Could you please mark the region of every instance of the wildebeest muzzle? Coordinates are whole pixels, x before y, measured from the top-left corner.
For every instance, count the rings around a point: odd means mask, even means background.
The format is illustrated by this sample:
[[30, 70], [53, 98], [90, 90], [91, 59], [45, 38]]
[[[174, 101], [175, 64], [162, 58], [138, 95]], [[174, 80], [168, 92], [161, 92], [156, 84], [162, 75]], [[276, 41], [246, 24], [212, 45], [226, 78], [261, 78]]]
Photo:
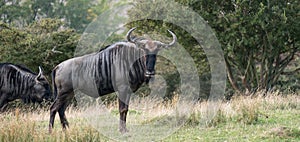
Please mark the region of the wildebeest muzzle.
[[156, 54], [147, 54], [146, 57], [146, 68], [145, 77], [148, 78], [154, 77], [155, 73], [155, 68], [156, 58]]

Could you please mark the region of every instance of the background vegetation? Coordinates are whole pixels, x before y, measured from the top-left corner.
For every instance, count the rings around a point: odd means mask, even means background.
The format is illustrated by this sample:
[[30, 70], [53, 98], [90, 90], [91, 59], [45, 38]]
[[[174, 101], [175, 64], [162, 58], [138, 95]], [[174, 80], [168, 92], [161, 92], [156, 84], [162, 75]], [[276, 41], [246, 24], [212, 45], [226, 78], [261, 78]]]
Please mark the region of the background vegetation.
[[[300, 73], [300, 46], [299, 42], [300, 32], [300, 0], [281, 0], [277, 1], [263, 0], [259, 1], [251, 0], [236, 0], [226, 1], [204, 0], [174, 0], [184, 7], [188, 7], [200, 15], [208, 24], [214, 30], [224, 52], [228, 80], [226, 94], [226, 100], [220, 102], [220, 109], [212, 121], [202, 123], [209, 101], [205, 101], [210, 91], [210, 67], [205, 53], [202, 48], [192, 36], [182, 28], [171, 23], [146, 19], [128, 23], [127, 28], [138, 27], [137, 34], [152, 33], [158, 33], [168, 36], [167, 29], [174, 31], [178, 37], [178, 41], [189, 53], [195, 62], [201, 82], [200, 97], [203, 101], [197, 105], [184, 126], [171, 136], [167, 137], [164, 141], [263, 141], [300, 141], [299, 111]], [[116, 5], [120, 5], [125, 1], [111, 0], [1, 0], [0, 5], [0, 62], [9, 62], [24, 65], [37, 72], [38, 66], [42, 66], [50, 78], [51, 69], [64, 60], [74, 57], [74, 51], [82, 35], [89, 23], [95, 20], [97, 16]], [[0, 141], [112, 141], [89, 126], [81, 118], [82, 112], [76, 108], [70, 108], [67, 112], [70, 117], [70, 129], [64, 133], [60, 128], [58, 119], [53, 134], [49, 135], [47, 130], [49, 113], [47, 109], [34, 105], [24, 106], [15, 101], [8, 111], [0, 115]], [[180, 93], [180, 76], [174, 65], [167, 59], [159, 56], [156, 68], [158, 74], [163, 76], [168, 86], [166, 96], [172, 103], [175, 95]], [[148, 14], [158, 14], [162, 11], [161, 7], [172, 10], [168, 3], [155, 0], [138, 0], [132, 2], [134, 6], [128, 12], [130, 18], [135, 19]], [[145, 114], [134, 107], [140, 102], [133, 102], [128, 120], [133, 120], [145, 122], [162, 119], [166, 115], [159, 115], [170, 109], [163, 104], [149, 103], [157, 108], [149, 115], [157, 118], [139, 119]], [[106, 98], [102, 98], [112, 114], [117, 115], [117, 109], [115, 95], [110, 95]], [[149, 93], [149, 89], [146, 85], [137, 92], [143, 96]], [[120, 33], [113, 38], [124, 40], [124, 33]], [[125, 139], [130, 140], [133, 138], [125, 135]], [[157, 40], [161, 37], [152, 37]]]
[[[251, 1], [247, 0], [233, 1], [225, 1], [201, 0], [175, 0], [181, 4], [191, 8], [204, 18], [213, 29], [223, 49], [226, 63], [228, 82], [230, 89], [227, 91], [239, 93], [244, 92], [248, 93], [263, 90], [268, 91], [274, 89], [284, 90], [289, 89], [295, 92], [299, 87], [299, 71], [299, 27], [300, 23], [299, 16], [299, 1], [292, 0], [290, 1]], [[146, 20], [137, 21], [132, 23], [133, 26], [141, 27], [146, 31], [150, 31], [155, 30], [162, 33], [169, 28], [179, 35], [179, 41], [191, 55], [196, 63], [201, 79], [209, 77], [207, 74], [209, 67], [204, 53], [201, 48], [197, 48], [198, 43], [191, 35], [178, 26], [168, 23], [146, 19]], [[133, 18], [157, 14], [158, 11], [165, 12], [160, 7], [166, 8], [170, 5], [161, 1], [152, 1], [142, 0], [136, 4], [135, 9], [131, 10]], [[207, 82], [204, 88], [209, 88]], [[183, 13], [173, 13], [178, 15]], [[179, 21], [182, 19], [176, 19]]]
[[[219, 2], [207, 0], [175, 0], [179, 3], [192, 9], [205, 19], [214, 30], [224, 52], [226, 63], [228, 82], [227, 96], [230, 97], [235, 93], [239, 94], [245, 92], [249, 94], [250, 92], [276, 90], [295, 92], [299, 91], [300, 67], [299, 34], [300, 25], [299, 12], [300, 6], [299, 1], [295, 0], [282, 1], [252, 1], [246, 0]], [[60, 0], [48, 0], [44, 1], [28, 0], [13, 0], [15, 1], [5, 0], [0, 3], [1, 10], [0, 15], [1, 20], [0, 25], [0, 62], [9, 62], [26, 65], [32, 70], [37, 71], [37, 66], [42, 65], [47, 73], [50, 73], [52, 68], [59, 63], [69, 58], [73, 57], [76, 46], [82, 33], [89, 23], [96, 19], [96, 17], [114, 5], [122, 3], [117, 1], [101, 0], [80, 0], [76, 1]], [[145, 33], [155, 32], [167, 35], [166, 29], [170, 29], [175, 32], [178, 36], [179, 43], [186, 49], [193, 58], [196, 64], [201, 82], [201, 97], [209, 95], [210, 87], [210, 71], [208, 62], [205, 53], [194, 38], [180, 27], [169, 23], [145, 19], [127, 24], [128, 28], [135, 26]], [[129, 16], [134, 19], [142, 15], [158, 13], [161, 9], [154, 5], [160, 5], [159, 7], [168, 7], [168, 3], [157, 1], [138, 0], [133, 2], [134, 6], [129, 12]], [[178, 73], [174, 67], [166, 68], [170, 62], [160, 57], [157, 69], [163, 71], [162, 74], [168, 83], [168, 94], [171, 94], [178, 90], [180, 79]]]

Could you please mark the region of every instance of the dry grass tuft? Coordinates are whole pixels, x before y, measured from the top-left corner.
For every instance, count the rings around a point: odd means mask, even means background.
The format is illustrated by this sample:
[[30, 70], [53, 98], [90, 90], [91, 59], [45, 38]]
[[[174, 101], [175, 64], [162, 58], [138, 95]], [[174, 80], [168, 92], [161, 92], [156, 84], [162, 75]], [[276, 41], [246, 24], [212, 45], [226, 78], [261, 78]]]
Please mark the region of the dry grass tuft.
[[[130, 103], [128, 118], [128, 124], [148, 125], [150, 124], [156, 127], [164, 126], [175, 122], [177, 126], [185, 125], [187, 127], [192, 127], [202, 125], [212, 127], [225, 125], [232, 122], [244, 125], [259, 125], [262, 119], [268, 118], [270, 112], [284, 110], [300, 110], [300, 95], [283, 95], [279, 93], [273, 93], [275, 94], [245, 96], [238, 96], [229, 101], [209, 102], [200, 102], [196, 104], [189, 102], [181, 101], [179, 97], [177, 96], [168, 101], [164, 101], [159, 98], [143, 97], [145, 98], [133, 98]], [[16, 108], [4, 113], [0, 114], [0, 141], [109, 141], [109, 139], [102, 135], [89, 124], [84, 118], [87, 115], [95, 115], [97, 111], [101, 115], [99, 118], [101, 122], [105, 115], [109, 114], [116, 119], [110, 121], [114, 122], [114, 124], [118, 124], [118, 103], [115, 102], [108, 105], [104, 105], [92, 106], [93, 108], [86, 112], [80, 108], [72, 107], [66, 110], [66, 115], [70, 123], [70, 129], [64, 132], [61, 128], [58, 115], [56, 118], [55, 127], [52, 134], [48, 133], [49, 110], [42, 108], [23, 112], [23, 108]], [[300, 130], [282, 125], [270, 129], [264, 134], [279, 137], [300, 137]], [[113, 130], [117, 131], [117, 127]], [[120, 133], [116, 132], [116, 136]]]

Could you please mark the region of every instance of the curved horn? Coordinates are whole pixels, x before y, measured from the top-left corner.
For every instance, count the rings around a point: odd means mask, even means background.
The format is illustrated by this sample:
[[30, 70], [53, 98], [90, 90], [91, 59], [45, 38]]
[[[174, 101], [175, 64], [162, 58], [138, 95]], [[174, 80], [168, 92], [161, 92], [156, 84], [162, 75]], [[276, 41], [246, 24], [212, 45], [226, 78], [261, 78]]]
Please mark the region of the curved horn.
[[42, 76], [43, 72], [41, 67], [39, 65], [39, 72], [37, 76], [36, 77], [36, 81], [38, 81], [38, 79]]
[[172, 35], [173, 39], [173, 40], [171, 43], [170, 42], [168, 46], [173, 46], [177, 41], [177, 37], [176, 36], [172, 31], [168, 30], [168, 32]]
[[133, 28], [132, 28], [127, 32], [126, 36], [128, 41], [134, 43], [134, 40], [131, 39], [131, 35], [132, 31], [133, 31], [137, 28], [135, 27]]
[[177, 37], [176, 36], [172, 31], [168, 30], [168, 32], [172, 35], [173, 39], [174, 40], [170, 43], [169, 44], [161, 43], [161, 45], [166, 47], [166, 48], [174, 45], [177, 41]]

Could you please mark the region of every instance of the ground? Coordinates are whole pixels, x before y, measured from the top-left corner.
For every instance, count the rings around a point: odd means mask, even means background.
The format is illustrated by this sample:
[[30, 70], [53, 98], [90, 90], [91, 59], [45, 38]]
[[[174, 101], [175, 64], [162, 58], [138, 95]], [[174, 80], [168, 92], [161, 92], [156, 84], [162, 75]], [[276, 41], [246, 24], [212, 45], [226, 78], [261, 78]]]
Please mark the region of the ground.
[[[96, 113], [83, 111], [79, 108], [72, 107], [67, 110], [66, 114], [71, 127], [64, 132], [61, 128], [58, 115], [56, 116], [55, 127], [50, 135], [48, 132], [49, 110], [45, 109], [33, 109], [15, 108], [1, 114], [0, 119], [0, 141], [113, 141], [117, 140], [128, 141], [134, 141], [143, 140], [147, 141], [157, 140], [165, 142], [200, 141], [259, 141], [300, 141], [300, 96], [294, 94], [286, 95], [270, 94], [264, 97], [260, 96], [236, 97], [229, 101], [221, 101], [217, 103], [220, 106], [212, 119], [203, 119], [211, 109], [207, 107], [210, 102], [202, 102], [195, 105], [191, 110], [188, 116], [184, 117], [177, 114], [173, 115], [174, 110], [179, 111], [174, 108], [176, 101], [170, 102], [166, 104], [156, 104], [155, 100], [151, 101], [147, 100], [135, 100], [131, 102], [131, 107], [128, 116], [129, 132], [125, 134], [121, 134], [117, 131], [118, 127], [118, 112], [116, 103], [105, 106], [106, 113], [99, 108], [94, 109], [100, 111], [97, 121], [106, 122], [101, 124], [102, 129], [100, 131], [90, 124], [91, 120], [81, 117]], [[175, 121], [180, 127], [169, 133], [165, 133], [163, 137], [155, 132], [160, 128], [163, 130], [168, 129], [167, 125]], [[142, 109], [138, 106], [144, 106], [147, 101], [147, 108], [153, 109]], [[117, 119], [105, 118], [109, 115]], [[150, 124], [149, 127], [139, 127]], [[158, 140], [156, 136], [161, 136]], [[102, 124], [108, 124], [106, 127]], [[142, 133], [146, 135], [139, 135]]]

